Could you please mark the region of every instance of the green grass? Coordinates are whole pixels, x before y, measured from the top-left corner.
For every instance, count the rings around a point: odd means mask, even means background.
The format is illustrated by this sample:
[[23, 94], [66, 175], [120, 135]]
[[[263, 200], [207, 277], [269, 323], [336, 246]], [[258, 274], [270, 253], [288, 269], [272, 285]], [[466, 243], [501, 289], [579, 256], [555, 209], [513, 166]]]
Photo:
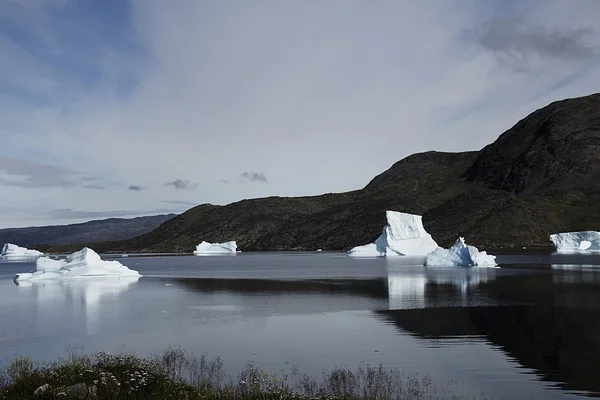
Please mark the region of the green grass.
[[[140, 357], [130, 353], [114, 354], [100, 352], [88, 356], [71, 353], [68, 357], [49, 364], [37, 364], [27, 357], [14, 358], [0, 375], [0, 399], [53, 399], [85, 398], [90, 399], [200, 399], [217, 400], [224, 399], [257, 400], [285, 399], [310, 400], [358, 399], [403, 400], [464, 399], [468, 398], [453, 393], [451, 384], [437, 385], [427, 376], [421, 376], [379, 366], [361, 366], [355, 369], [339, 368], [323, 372], [317, 376], [302, 374], [293, 366], [289, 372], [271, 373], [251, 362], [234, 377], [227, 375], [220, 359], [209, 359], [188, 354], [179, 348], [170, 348], [163, 353], [152, 357]], [[79, 397], [73, 397], [75, 385], [84, 392]]]

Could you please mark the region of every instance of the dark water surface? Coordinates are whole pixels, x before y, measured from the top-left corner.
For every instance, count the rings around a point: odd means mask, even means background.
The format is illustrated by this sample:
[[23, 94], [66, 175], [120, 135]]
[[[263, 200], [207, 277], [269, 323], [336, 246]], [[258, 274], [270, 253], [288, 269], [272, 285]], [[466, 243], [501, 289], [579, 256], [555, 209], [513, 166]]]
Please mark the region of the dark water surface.
[[418, 265], [419, 259], [352, 259], [341, 253], [242, 253], [235, 256], [207, 257], [126, 257], [119, 261], [145, 275], [139, 280], [109, 280], [49, 281], [17, 286], [12, 280], [14, 274], [35, 268], [31, 263], [0, 263], [0, 365], [14, 355], [27, 355], [43, 361], [65, 356], [65, 346], [78, 346], [82, 352], [132, 350], [145, 355], [166, 349], [172, 343], [192, 352], [221, 358], [233, 374], [251, 359], [272, 371], [288, 370], [293, 365], [310, 374], [318, 374], [322, 369], [340, 366], [357, 367], [360, 363], [377, 364], [430, 375], [437, 383], [455, 382], [456, 391], [478, 395], [482, 390], [496, 398], [556, 399], [583, 396], [600, 396], [600, 382], [597, 369], [600, 364], [600, 256], [533, 254], [499, 255], [500, 269], [468, 268], [429, 269]]

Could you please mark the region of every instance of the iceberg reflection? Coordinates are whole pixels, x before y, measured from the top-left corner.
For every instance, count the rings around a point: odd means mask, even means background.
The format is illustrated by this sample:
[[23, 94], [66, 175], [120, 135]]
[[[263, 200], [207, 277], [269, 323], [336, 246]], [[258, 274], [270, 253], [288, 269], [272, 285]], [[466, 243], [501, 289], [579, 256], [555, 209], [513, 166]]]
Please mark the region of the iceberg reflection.
[[552, 264], [551, 268], [555, 271], [552, 277], [554, 283], [579, 284], [596, 284], [600, 283], [600, 265], [584, 264]]
[[99, 326], [102, 301], [106, 300], [115, 299], [138, 281], [140, 277], [127, 277], [125, 278], [105, 278], [73, 280], [16, 281], [15, 282], [19, 290], [28, 291], [36, 298], [38, 319], [46, 319], [57, 307], [66, 308], [71, 308], [75, 319], [83, 317], [87, 334], [95, 334]]
[[[387, 277], [389, 309], [400, 309], [423, 308], [428, 306], [428, 297], [437, 303], [441, 300], [440, 293], [444, 294], [450, 300], [461, 299], [463, 304], [468, 300], [471, 290], [481, 284], [496, 279], [496, 273], [495, 269], [480, 268], [474, 269], [459, 268], [445, 269], [425, 269], [421, 271], [389, 272]], [[445, 289], [437, 286], [445, 286]], [[452, 289], [448, 290], [449, 285]]]

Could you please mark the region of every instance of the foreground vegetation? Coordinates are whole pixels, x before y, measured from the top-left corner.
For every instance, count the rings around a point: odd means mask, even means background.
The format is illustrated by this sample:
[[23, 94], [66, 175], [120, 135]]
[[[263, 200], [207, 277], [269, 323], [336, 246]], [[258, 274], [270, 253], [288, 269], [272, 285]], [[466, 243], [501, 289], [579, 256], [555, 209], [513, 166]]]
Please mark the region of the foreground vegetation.
[[112, 354], [101, 352], [88, 356], [71, 354], [66, 358], [50, 364], [37, 364], [27, 357], [15, 358], [0, 375], [0, 399], [196, 399], [238, 399], [242, 400], [267, 399], [304, 399], [308, 400], [359, 399], [408, 399], [425, 400], [466, 398], [454, 394], [449, 386], [436, 386], [430, 378], [381, 367], [362, 366], [354, 370], [340, 368], [323, 372], [318, 378], [299, 373], [296, 368], [277, 374], [267, 372], [250, 362], [235, 378], [226, 374], [220, 359], [209, 360], [187, 354], [179, 348], [170, 348], [162, 354], [146, 358], [130, 354]]

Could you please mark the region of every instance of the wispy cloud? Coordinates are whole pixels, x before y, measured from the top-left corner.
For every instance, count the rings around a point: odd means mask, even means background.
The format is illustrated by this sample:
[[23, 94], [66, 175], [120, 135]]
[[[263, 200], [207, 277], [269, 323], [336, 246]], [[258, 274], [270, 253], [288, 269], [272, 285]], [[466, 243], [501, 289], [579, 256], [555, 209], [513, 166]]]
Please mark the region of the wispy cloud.
[[188, 201], [174, 200], [162, 200], [159, 202], [166, 203], [179, 205], [190, 206], [195, 206], [199, 204], [197, 203]]
[[578, 28], [561, 28], [546, 26], [541, 26], [521, 18], [512, 18], [493, 19], [474, 28], [463, 30], [463, 39], [475, 43], [494, 54], [499, 64], [521, 71], [528, 70], [535, 57], [545, 60], [552, 59], [561, 59], [575, 61], [597, 59], [599, 54], [597, 44], [590, 43], [587, 39], [592, 36], [596, 31], [590, 27]]
[[104, 190], [107, 188], [102, 186], [96, 185], [82, 185], [82, 188], [98, 190]]
[[0, 184], [7, 186], [11, 186], [31, 188], [38, 188], [59, 187], [63, 188], [77, 186], [85, 180], [79, 177], [77, 171], [64, 167], [44, 164], [13, 157], [0, 156], [0, 170], [8, 176], [4, 178], [0, 178]]
[[133, 191], [141, 191], [145, 188], [140, 185], [129, 185], [128, 188], [128, 190]]
[[166, 213], [172, 213], [174, 210], [163, 208], [159, 208], [152, 210], [112, 210], [106, 211], [80, 210], [72, 209], [66, 208], [68, 209], [54, 209], [46, 211], [43, 214], [50, 219], [89, 219], [112, 218], [132, 216], [143, 214], [144, 215], [150, 215]]
[[240, 174], [239, 179], [242, 182], [251, 182], [266, 183], [267, 179], [264, 173], [252, 172], [242, 172], [244, 173]]
[[188, 180], [186, 180], [176, 179], [176, 180], [169, 182], [165, 183], [164, 186], [171, 186], [176, 189], [182, 190], [187, 189], [196, 189], [198, 185], [197, 183], [193, 183]]

